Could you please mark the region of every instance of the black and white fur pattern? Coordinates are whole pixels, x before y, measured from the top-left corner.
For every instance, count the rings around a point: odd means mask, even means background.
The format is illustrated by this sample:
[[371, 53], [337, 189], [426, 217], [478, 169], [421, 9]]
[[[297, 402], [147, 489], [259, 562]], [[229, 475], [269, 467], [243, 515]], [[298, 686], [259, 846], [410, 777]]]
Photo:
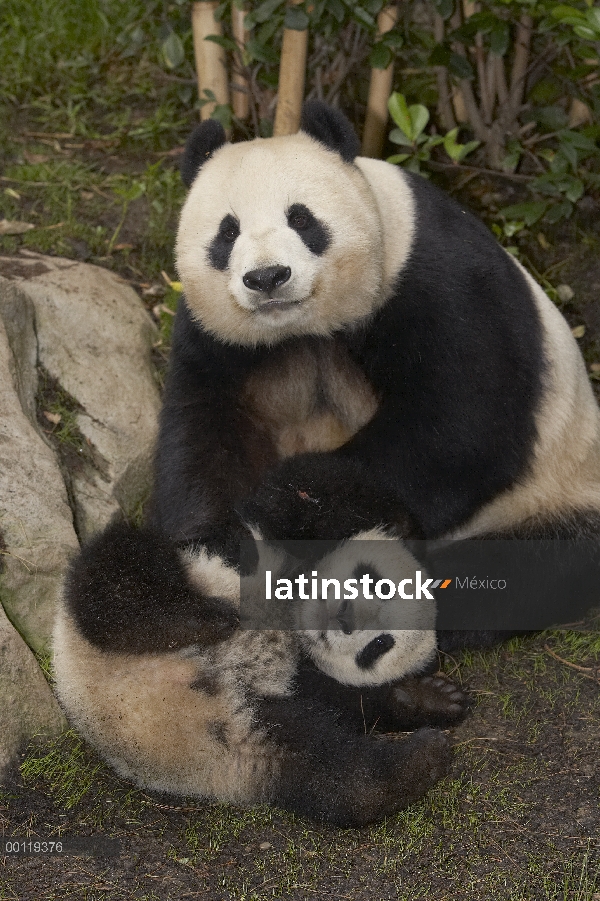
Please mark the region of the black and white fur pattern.
[[[377, 632], [347, 635], [350, 645], [338, 643], [335, 631], [316, 637], [293, 631], [246, 631], [238, 629], [239, 573], [203, 550], [181, 552], [158, 534], [115, 525], [87, 545], [70, 570], [55, 630], [55, 670], [58, 694], [72, 722], [120, 774], [147, 788], [244, 804], [268, 802], [316, 819], [344, 826], [358, 826], [392, 813], [419, 797], [446, 772], [449, 760], [448, 738], [435, 727], [453, 725], [466, 714], [465, 696], [452, 683], [440, 678], [389, 680], [410, 670], [409, 661], [393, 647], [377, 648]], [[361, 676], [358, 649], [370, 654], [369, 674], [384, 660], [379, 685], [358, 687], [335, 680], [314, 665], [326, 661], [352, 684]], [[416, 670], [435, 652], [433, 631], [411, 632]], [[384, 731], [418, 729], [402, 741], [378, 738], [371, 734], [376, 727]]]
[[[345, 118], [319, 104], [308, 104], [300, 134], [230, 146], [214, 121], [200, 126], [188, 143], [182, 171], [190, 187], [177, 238], [177, 266], [186, 295], [177, 315], [158, 446], [150, 532], [110, 531], [85, 550], [70, 573], [55, 636], [58, 693], [74, 721], [120, 772], [150, 787], [244, 802], [267, 800], [332, 822], [359, 824], [384, 815], [417, 797], [446, 769], [446, 740], [439, 731], [420, 731], [399, 743], [376, 740], [370, 730], [450, 724], [464, 713], [463, 699], [449, 684], [416, 677], [432, 660], [435, 638], [385, 637], [369, 673], [356, 671], [357, 643], [369, 644], [372, 632], [327, 644], [320, 636], [239, 632], [236, 617], [238, 543], [254, 531], [267, 540], [321, 538], [343, 542], [375, 528], [392, 538], [597, 535], [600, 521], [600, 419], [581, 357], [566, 323], [540, 288], [477, 220], [423, 179], [380, 161], [356, 158], [358, 143]], [[440, 636], [440, 646], [454, 649], [472, 638], [461, 633]]]

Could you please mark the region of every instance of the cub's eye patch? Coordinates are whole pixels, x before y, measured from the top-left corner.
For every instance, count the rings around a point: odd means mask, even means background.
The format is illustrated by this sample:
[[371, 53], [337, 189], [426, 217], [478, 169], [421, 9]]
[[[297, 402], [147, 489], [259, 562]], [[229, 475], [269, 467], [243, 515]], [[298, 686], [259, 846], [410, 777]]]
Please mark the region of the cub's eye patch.
[[356, 664], [361, 669], [370, 669], [374, 665], [376, 661], [391, 649], [395, 644], [395, 640], [392, 635], [385, 633], [378, 636], [368, 643], [356, 657]]
[[232, 248], [240, 233], [240, 228], [239, 223], [233, 215], [228, 214], [221, 221], [217, 234], [211, 243], [208, 249], [208, 255], [210, 263], [215, 269], [223, 271], [227, 268]]
[[327, 249], [331, 242], [331, 235], [326, 225], [318, 220], [304, 204], [294, 204], [287, 210], [287, 218], [288, 226], [298, 234], [307, 248], [316, 255], [322, 255]]

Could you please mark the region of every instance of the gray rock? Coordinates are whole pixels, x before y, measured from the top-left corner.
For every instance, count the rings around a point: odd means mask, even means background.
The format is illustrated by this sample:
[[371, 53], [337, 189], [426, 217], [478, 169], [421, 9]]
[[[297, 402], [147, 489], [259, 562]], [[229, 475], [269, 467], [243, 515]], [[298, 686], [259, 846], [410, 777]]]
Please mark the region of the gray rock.
[[156, 328], [136, 294], [122, 279], [107, 270], [84, 263], [27, 253], [15, 258], [0, 258], [0, 273], [29, 298], [35, 309], [38, 361], [78, 405], [76, 423], [85, 443], [80, 465], [70, 469], [69, 475], [76, 527], [81, 539], [106, 526], [113, 517], [122, 514], [133, 516], [149, 491], [152, 455], [160, 401], [150, 358], [151, 345], [157, 338]]
[[0, 778], [13, 762], [18, 752], [33, 735], [48, 737], [56, 735], [66, 728], [66, 721], [34, 656], [0, 607]]
[[[44, 653], [49, 648], [56, 604], [68, 559], [78, 550], [78, 540], [105, 526], [114, 516], [133, 515], [149, 490], [152, 454], [160, 400], [150, 360], [151, 346], [158, 333], [134, 291], [114, 274], [94, 266], [25, 253], [16, 258], [0, 257], [0, 572], [0, 742], [0, 775], [31, 736], [58, 734], [67, 724], [29, 647]], [[49, 385], [67, 406], [60, 422], [75, 420], [75, 446], [66, 451], [64, 443], [55, 448], [46, 429], [39, 425], [36, 402]]]
[[[0, 599], [10, 618], [30, 646], [39, 651], [47, 647], [51, 635], [56, 599], [67, 559], [78, 547], [73, 519], [60, 469], [52, 449], [46, 444], [24, 411], [31, 400], [31, 380], [21, 360], [18, 364], [14, 358], [6, 329], [0, 318], [0, 478], [0, 530], [4, 545], [1, 559], [5, 570], [0, 579]], [[31, 349], [28, 337], [33, 329], [32, 309], [24, 300], [20, 318], [12, 320], [13, 346]], [[16, 322], [21, 322], [23, 333], [19, 338]]]

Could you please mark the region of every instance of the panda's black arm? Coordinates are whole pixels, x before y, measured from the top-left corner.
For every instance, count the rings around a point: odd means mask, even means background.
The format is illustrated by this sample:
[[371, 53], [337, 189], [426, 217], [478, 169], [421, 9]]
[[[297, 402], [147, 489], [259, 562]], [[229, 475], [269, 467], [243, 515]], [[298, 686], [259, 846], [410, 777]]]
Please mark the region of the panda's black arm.
[[86, 544], [70, 566], [65, 582], [64, 597], [66, 608], [86, 640], [104, 651], [142, 653], [172, 650], [194, 644], [206, 646], [225, 639], [238, 628], [239, 618], [234, 608], [218, 599], [202, 596], [187, 580], [182, 562], [173, 543], [151, 530], [136, 530], [124, 524], [117, 524], [110, 527]]
[[309, 659], [303, 656], [295, 681], [294, 697], [298, 704], [310, 704], [314, 698], [341, 714], [346, 727], [360, 733], [406, 731], [427, 726], [432, 726], [445, 728], [456, 725], [464, 719], [469, 709], [468, 698], [457, 685], [441, 676], [431, 675], [410, 676], [391, 684], [356, 687], [342, 684], [324, 673]]
[[258, 353], [220, 344], [198, 328], [192, 320], [185, 303], [181, 302], [176, 317], [169, 373], [161, 415], [155, 462], [155, 482], [150, 507], [149, 522], [179, 543], [200, 542], [232, 563], [239, 558], [239, 540], [249, 535], [235, 512], [236, 501], [252, 492], [258, 483], [261, 473], [270, 462], [271, 446], [250, 416], [242, 409], [238, 399], [241, 386]]

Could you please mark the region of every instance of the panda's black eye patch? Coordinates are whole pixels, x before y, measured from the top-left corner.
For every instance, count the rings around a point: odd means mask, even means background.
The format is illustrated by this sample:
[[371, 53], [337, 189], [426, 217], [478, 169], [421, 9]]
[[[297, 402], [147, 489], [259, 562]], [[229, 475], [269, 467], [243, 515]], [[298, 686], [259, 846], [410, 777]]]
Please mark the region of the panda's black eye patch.
[[361, 669], [370, 669], [376, 662], [381, 657], [391, 649], [395, 644], [395, 640], [392, 635], [386, 633], [379, 635], [366, 645], [356, 657], [356, 664]]
[[317, 255], [322, 255], [327, 249], [331, 242], [331, 236], [327, 227], [315, 217], [304, 204], [293, 204], [287, 212], [288, 226], [296, 232], [310, 251]]
[[208, 252], [209, 259], [212, 266], [216, 269], [221, 271], [227, 268], [232, 248], [240, 232], [239, 221], [229, 214], [221, 220], [217, 234], [211, 243]]

